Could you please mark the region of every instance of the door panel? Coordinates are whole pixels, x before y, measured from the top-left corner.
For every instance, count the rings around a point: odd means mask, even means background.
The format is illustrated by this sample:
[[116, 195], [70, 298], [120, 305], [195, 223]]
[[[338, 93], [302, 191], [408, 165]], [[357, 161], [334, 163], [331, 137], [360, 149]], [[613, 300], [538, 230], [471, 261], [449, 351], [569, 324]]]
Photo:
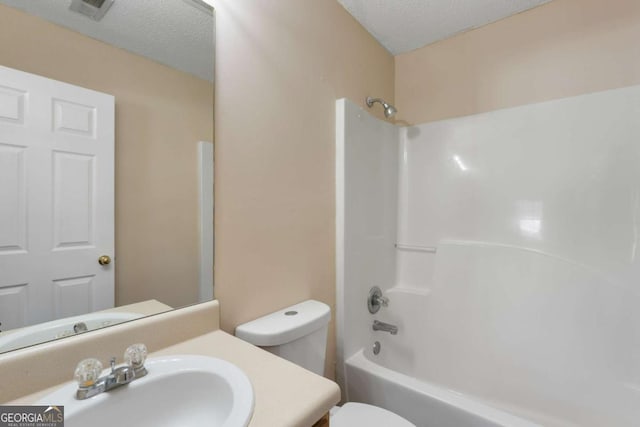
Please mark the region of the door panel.
[[57, 318], [68, 317], [86, 313], [86, 309], [92, 306], [92, 290], [94, 283], [95, 276], [85, 276], [81, 277], [60, 279], [53, 281], [54, 293], [54, 313]]
[[26, 239], [26, 205], [25, 160], [24, 152], [26, 147], [14, 146], [0, 143], [0, 183], [0, 198], [1, 202], [0, 207], [0, 252], [25, 252], [27, 248]]
[[94, 185], [95, 177], [94, 156], [54, 151], [53, 156], [53, 194], [54, 218], [53, 222], [54, 250], [61, 248], [79, 248], [94, 245]]
[[[5, 296], [0, 298], [0, 323], [9, 322], [16, 327], [112, 307], [114, 303], [114, 265], [100, 266], [98, 262], [99, 255], [108, 255], [114, 260], [114, 100], [112, 96], [0, 66], [0, 290]], [[27, 308], [24, 316], [4, 310], [16, 296], [18, 287]]]
[[27, 296], [28, 284], [19, 284], [4, 286], [0, 285], [0, 313], [2, 313], [2, 318], [0, 326], [0, 331], [3, 331], [20, 327], [26, 323], [28, 309]]
[[95, 139], [95, 119], [96, 111], [95, 107], [77, 104], [69, 101], [53, 99], [53, 126], [54, 132], [63, 133], [68, 133]]
[[0, 120], [3, 121], [16, 124], [23, 124], [25, 113], [24, 114], [26, 92], [18, 89], [0, 85]]

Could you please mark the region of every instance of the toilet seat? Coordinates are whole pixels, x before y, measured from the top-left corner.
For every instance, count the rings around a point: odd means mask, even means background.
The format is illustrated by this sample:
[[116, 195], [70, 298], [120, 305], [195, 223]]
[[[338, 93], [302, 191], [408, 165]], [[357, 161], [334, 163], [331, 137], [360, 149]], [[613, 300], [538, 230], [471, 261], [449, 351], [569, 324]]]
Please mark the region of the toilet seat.
[[330, 419], [330, 425], [333, 427], [352, 427], [356, 426], [379, 427], [416, 427], [416, 426], [398, 415], [392, 412], [382, 408], [366, 404], [349, 402], [342, 406]]

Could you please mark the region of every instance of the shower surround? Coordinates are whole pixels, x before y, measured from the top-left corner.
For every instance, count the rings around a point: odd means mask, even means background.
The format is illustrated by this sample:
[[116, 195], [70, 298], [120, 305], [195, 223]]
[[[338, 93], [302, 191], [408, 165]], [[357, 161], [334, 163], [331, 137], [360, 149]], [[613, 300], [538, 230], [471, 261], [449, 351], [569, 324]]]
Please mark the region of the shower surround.
[[[408, 127], [397, 127], [374, 118], [348, 100], [337, 101], [337, 283], [338, 377], [348, 400], [369, 402], [397, 412], [419, 426], [635, 426], [640, 418], [640, 261], [637, 254], [640, 226], [640, 87], [631, 87]], [[367, 311], [366, 299], [371, 286], [379, 286], [391, 302], [374, 315]], [[399, 326], [398, 335], [372, 330], [373, 319]], [[372, 346], [378, 340], [381, 352], [374, 356]]]

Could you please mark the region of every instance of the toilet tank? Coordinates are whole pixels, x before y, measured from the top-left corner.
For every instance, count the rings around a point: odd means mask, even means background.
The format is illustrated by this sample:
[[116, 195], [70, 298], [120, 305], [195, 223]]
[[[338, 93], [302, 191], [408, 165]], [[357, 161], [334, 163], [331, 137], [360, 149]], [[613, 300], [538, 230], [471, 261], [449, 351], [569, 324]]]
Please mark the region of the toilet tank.
[[301, 303], [291, 306], [238, 326], [234, 332], [237, 337], [290, 361], [319, 375], [323, 375], [324, 371], [328, 325], [331, 316], [329, 305], [313, 300], [308, 300]]

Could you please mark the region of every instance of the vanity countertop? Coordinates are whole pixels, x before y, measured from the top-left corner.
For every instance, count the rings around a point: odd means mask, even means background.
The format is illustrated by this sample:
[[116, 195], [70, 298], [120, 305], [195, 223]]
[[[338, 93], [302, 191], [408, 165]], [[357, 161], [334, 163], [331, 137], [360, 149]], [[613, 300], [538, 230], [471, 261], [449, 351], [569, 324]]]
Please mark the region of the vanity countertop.
[[[194, 354], [211, 356], [230, 361], [242, 369], [250, 379], [255, 392], [255, 408], [249, 427], [310, 427], [332, 408], [340, 400], [340, 390], [336, 383], [271, 354], [222, 331], [217, 330], [170, 346], [150, 354], [149, 357], [176, 354]], [[20, 404], [32, 403], [57, 387], [54, 387], [19, 399], [12, 403]]]

